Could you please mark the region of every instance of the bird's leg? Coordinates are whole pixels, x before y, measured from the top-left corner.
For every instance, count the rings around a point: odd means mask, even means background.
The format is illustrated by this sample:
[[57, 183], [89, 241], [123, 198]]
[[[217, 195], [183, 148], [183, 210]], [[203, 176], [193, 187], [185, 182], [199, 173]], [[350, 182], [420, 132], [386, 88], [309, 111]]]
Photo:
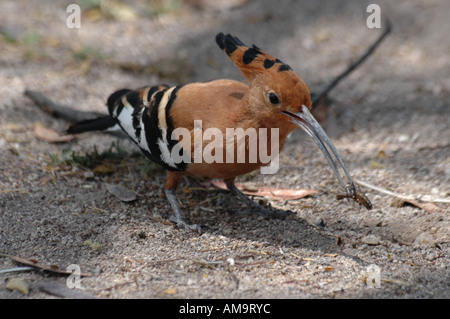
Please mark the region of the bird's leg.
[[193, 230], [200, 233], [201, 229], [200, 226], [196, 224], [192, 224], [192, 225], [187, 222], [185, 217], [180, 208], [175, 192], [179, 181], [180, 175], [173, 172], [168, 172], [166, 179], [165, 192], [167, 198], [174, 212], [175, 216], [170, 216], [169, 219], [177, 224], [178, 228], [183, 228], [187, 230]]
[[234, 179], [223, 180], [226, 184], [229, 191], [243, 201], [252, 212], [256, 211], [260, 215], [264, 217], [271, 218], [275, 217], [278, 218], [284, 218], [291, 213], [290, 212], [282, 213], [281, 214], [278, 211], [267, 208], [260, 205], [256, 202], [251, 199], [245, 194], [240, 190], [238, 189], [234, 183]]
[[263, 212], [263, 207], [251, 199], [245, 194], [240, 190], [237, 188], [234, 182], [234, 178], [229, 180], [224, 180], [225, 183], [229, 191], [240, 199], [245, 203], [248, 208], [256, 210], [259, 212]]
[[170, 220], [176, 223], [179, 228], [183, 228], [187, 230], [193, 230], [199, 232], [200, 232], [201, 229], [199, 225], [195, 224], [189, 224], [186, 220], [186, 219], [179, 206], [177, 198], [175, 194], [175, 189], [171, 188], [173, 189], [166, 189], [165, 192], [167, 199], [168, 199], [175, 214], [175, 216], [173, 216], [169, 217]]

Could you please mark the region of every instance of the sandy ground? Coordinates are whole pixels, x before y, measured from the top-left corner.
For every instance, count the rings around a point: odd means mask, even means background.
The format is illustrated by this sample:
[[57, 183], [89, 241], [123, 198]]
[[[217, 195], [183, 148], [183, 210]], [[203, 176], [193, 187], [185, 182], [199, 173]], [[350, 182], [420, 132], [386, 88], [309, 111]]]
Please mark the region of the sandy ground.
[[[92, 296], [107, 298], [450, 298], [449, 204], [436, 202], [434, 208], [395, 204], [394, 197], [363, 187], [375, 207], [370, 212], [352, 203], [335, 199], [338, 186], [322, 155], [303, 133], [295, 131], [282, 153], [280, 171], [274, 176], [251, 174], [238, 180], [262, 186], [297, 189], [318, 189], [320, 194], [296, 200], [269, 200], [271, 205], [282, 211], [290, 210], [294, 214], [283, 220], [236, 216], [246, 208], [228, 193], [206, 188], [193, 179], [185, 179], [179, 190], [181, 203], [190, 220], [203, 226], [202, 234], [180, 231], [166, 220], [172, 209], [161, 195], [165, 172], [146, 164], [129, 141], [120, 140], [120, 146], [129, 156], [106, 164], [110, 169], [109, 175], [49, 160], [64, 150], [73, 150], [82, 155], [108, 150], [117, 138], [100, 134], [85, 134], [69, 144], [52, 144], [38, 140], [32, 132], [37, 122], [63, 132], [69, 125], [44, 113], [22, 94], [27, 89], [41, 91], [55, 101], [82, 110], [105, 111], [104, 103], [109, 94], [118, 88], [163, 83], [173, 84], [224, 78], [241, 79], [239, 72], [215, 44], [214, 35], [221, 31], [237, 35], [247, 44], [253, 43], [289, 64], [303, 77], [313, 90], [317, 90], [353, 60], [376, 38], [380, 31], [365, 26], [367, 1], [167, 1], [165, 5], [151, 5], [145, 1], [124, 1], [100, 10], [94, 1], [79, 1], [83, 10], [80, 29], [66, 28], [67, 5], [78, 1], [4, 1], [0, 2], [0, 251], [0, 270], [19, 266], [6, 255], [30, 258], [65, 269], [73, 263], [93, 276], [81, 279], [81, 291]], [[367, 62], [329, 95], [333, 102], [325, 126], [355, 178], [407, 196], [448, 200], [450, 196], [450, 44], [449, 1], [414, 1], [379, 2], [383, 17], [389, 16], [394, 26], [393, 33]], [[0, 298], [54, 298], [38, 288], [39, 282], [66, 284], [66, 276], [31, 271], [0, 274]], [[137, 200], [126, 204], [106, 190], [106, 183], [119, 184], [137, 193]], [[6, 283], [13, 278], [26, 279], [32, 287], [28, 295], [6, 289]], [[372, 288], [366, 279], [370, 265], [380, 267], [380, 288]]]

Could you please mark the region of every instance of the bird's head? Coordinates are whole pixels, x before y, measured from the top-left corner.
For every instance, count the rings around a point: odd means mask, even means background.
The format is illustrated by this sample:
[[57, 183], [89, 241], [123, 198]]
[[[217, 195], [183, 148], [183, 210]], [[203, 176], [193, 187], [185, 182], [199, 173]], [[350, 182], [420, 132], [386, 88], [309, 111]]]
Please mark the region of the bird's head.
[[[305, 82], [294, 72], [290, 66], [275, 58], [254, 45], [249, 47], [236, 37], [229, 34], [219, 33], [216, 37], [216, 41], [219, 46], [240, 70], [249, 82], [248, 102], [261, 116], [274, 118], [274, 127], [292, 127], [292, 122], [303, 129], [316, 143], [323, 153], [341, 185], [345, 189], [347, 196], [358, 201], [362, 196], [356, 188], [335, 147], [327, 135], [310, 112], [312, 106], [310, 90]], [[343, 180], [339, 170], [339, 166], [348, 180], [347, 185]], [[371, 206], [367, 199], [367, 207]]]
[[282, 111], [299, 112], [303, 104], [311, 109], [311, 98], [310, 91], [307, 85], [292, 69], [289, 65], [263, 51], [256, 46], [248, 47], [238, 38], [228, 34], [219, 33], [216, 37], [216, 41], [220, 48], [224, 51], [243, 74], [249, 83], [249, 103], [257, 108], [259, 112], [265, 112], [271, 115], [281, 114]]

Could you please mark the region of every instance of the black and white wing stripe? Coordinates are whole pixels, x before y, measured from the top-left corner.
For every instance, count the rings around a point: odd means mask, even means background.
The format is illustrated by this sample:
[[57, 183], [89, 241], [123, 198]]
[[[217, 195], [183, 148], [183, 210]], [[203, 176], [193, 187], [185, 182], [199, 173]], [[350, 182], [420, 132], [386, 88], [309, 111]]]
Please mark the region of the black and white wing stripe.
[[109, 98], [107, 103], [110, 115], [140, 148], [145, 155], [151, 160], [168, 170], [177, 171], [181, 171], [186, 169], [187, 163], [175, 163], [171, 156], [172, 147], [178, 142], [170, 139], [174, 127], [170, 113], [171, 108], [177, 97], [177, 92], [182, 86], [169, 87], [165, 85], [142, 88], [134, 91], [126, 89], [120, 90], [112, 94]]

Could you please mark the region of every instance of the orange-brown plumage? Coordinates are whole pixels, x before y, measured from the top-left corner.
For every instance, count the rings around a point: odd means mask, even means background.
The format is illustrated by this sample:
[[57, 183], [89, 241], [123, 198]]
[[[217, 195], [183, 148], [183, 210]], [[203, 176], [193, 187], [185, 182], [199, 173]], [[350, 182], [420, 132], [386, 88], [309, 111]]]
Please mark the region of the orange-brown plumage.
[[[322, 138], [325, 133], [306, 117], [311, 106], [311, 96], [308, 86], [288, 65], [268, 54], [255, 46], [247, 47], [238, 38], [220, 33], [216, 37], [216, 42], [243, 74], [247, 83], [224, 79], [201, 83], [193, 83], [175, 87], [161, 86], [146, 87], [136, 90], [123, 89], [112, 94], [107, 102], [110, 115], [115, 121], [132, 139], [149, 159], [163, 166], [167, 171], [165, 193], [175, 213], [177, 225], [184, 227], [198, 229], [197, 225], [189, 225], [184, 219], [175, 196], [175, 190], [181, 177], [185, 175], [223, 179], [230, 191], [250, 205], [258, 206], [235, 187], [234, 183], [235, 177], [248, 173], [269, 163], [254, 155], [262, 150], [268, 155], [281, 150], [289, 133], [297, 126], [291, 121], [292, 117], [314, 138], [326, 156], [332, 159], [323, 148]], [[228, 129], [248, 131], [248, 135], [244, 134], [235, 140], [233, 135], [229, 140]], [[213, 160], [207, 160], [202, 156], [208, 149]], [[211, 135], [208, 139], [203, 135], [212, 130], [221, 135]], [[188, 155], [188, 159], [176, 160], [179, 154]], [[268, 133], [265, 141], [261, 136], [262, 131]], [[335, 163], [329, 163], [338, 175]], [[245, 142], [244, 148], [240, 148], [239, 142]], [[232, 156], [227, 153], [231, 144]], [[306, 114], [304, 118], [293, 113]], [[183, 130], [184, 134], [178, 133], [179, 128]], [[201, 154], [199, 161], [195, 154]], [[107, 125], [103, 120], [102, 129]], [[93, 127], [89, 121], [88, 126]], [[173, 151], [178, 148], [178, 153]]]
[[[202, 120], [203, 129], [214, 127], [220, 129], [225, 136], [226, 128], [253, 128], [257, 130], [261, 128], [279, 128], [279, 151], [281, 150], [289, 133], [296, 127], [282, 111], [298, 112], [303, 104], [311, 108], [311, 101], [309, 89], [305, 82], [288, 67], [284, 70], [279, 70], [280, 66], [286, 66], [285, 64], [259, 49], [249, 48], [239, 42], [236, 49], [228, 56], [247, 78], [248, 84], [231, 80], [218, 80], [205, 83], [188, 84], [179, 90], [177, 99], [172, 106], [171, 113], [176, 127], [185, 127], [193, 132], [194, 120]], [[184, 172], [169, 172], [170, 178], [165, 189], [173, 187], [179, 177], [185, 174], [204, 177], [231, 180], [238, 176], [248, 173], [257, 169], [264, 164], [259, 161], [255, 163], [226, 163], [225, 158], [222, 163], [191, 163]], [[249, 62], [244, 59], [245, 53], [250, 50], [259, 53]], [[267, 98], [270, 93], [276, 94], [280, 101], [276, 106]], [[273, 61], [273, 65], [269, 69], [264, 66], [265, 61]], [[270, 137], [266, 149], [270, 149]], [[229, 41], [235, 40], [230, 35]], [[207, 146], [206, 140], [203, 146]], [[245, 149], [249, 152], [253, 150]], [[247, 153], [246, 158], [250, 157]]]

